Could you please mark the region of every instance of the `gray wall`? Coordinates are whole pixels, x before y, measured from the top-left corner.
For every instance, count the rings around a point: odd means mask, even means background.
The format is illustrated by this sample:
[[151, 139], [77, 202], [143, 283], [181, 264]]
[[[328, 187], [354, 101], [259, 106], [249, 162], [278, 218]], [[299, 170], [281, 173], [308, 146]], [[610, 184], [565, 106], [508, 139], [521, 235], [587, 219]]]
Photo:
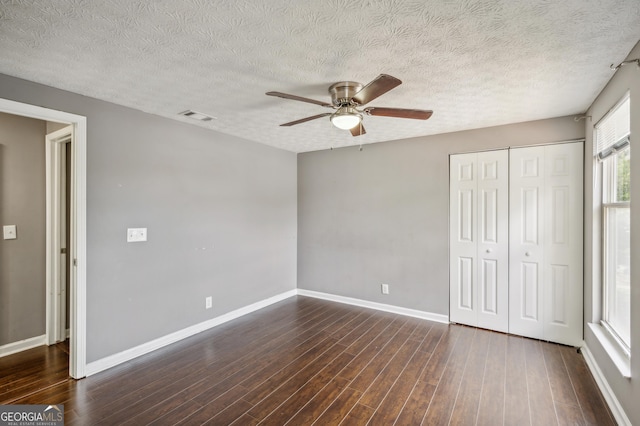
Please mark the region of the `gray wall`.
[[[596, 99], [587, 113], [591, 118], [586, 124], [586, 139], [585, 152], [593, 153], [593, 126], [623, 97], [626, 92], [630, 90], [632, 156], [631, 161], [631, 192], [632, 204], [631, 227], [631, 265], [637, 265], [638, 255], [640, 248], [640, 215], [632, 209], [638, 206], [640, 198], [640, 156], [636, 152], [640, 141], [640, 70], [634, 65], [627, 65], [615, 73], [608, 84]], [[585, 326], [585, 341], [630, 420], [632, 424], [640, 424], [640, 347], [640, 268], [632, 266], [631, 271], [631, 379], [623, 378], [589, 327]], [[599, 213], [600, 191], [593, 191], [593, 158], [588, 155], [585, 160], [585, 204], [585, 288], [585, 322], [599, 322], [601, 313], [599, 308], [601, 301], [600, 252], [598, 248], [600, 240], [601, 219]], [[634, 48], [626, 59], [635, 59], [640, 57], [640, 42]]]
[[[355, 147], [301, 154], [298, 158], [298, 288], [352, 297], [445, 315], [449, 314], [448, 245], [449, 175], [448, 154], [571, 140], [584, 137], [584, 123], [577, 123], [572, 116], [419, 138], [368, 145], [361, 152]], [[390, 284], [390, 295], [381, 295], [380, 283]]]
[[[296, 155], [290, 153], [204, 129], [0, 74], [0, 97], [87, 116], [87, 361], [91, 362], [286, 291], [296, 288]], [[148, 227], [148, 243], [126, 243], [126, 227]], [[204, 310], [205, 296], [213, 296], [213, 310]]]
[[0, 225], [16, 225], [18, 238], [14, 240], [0, 239], [0, 346], [14, 342], [45, 334], [45, 179], [45, 154], [44, 145], [46, 125], [43, 121], [0, 113]]

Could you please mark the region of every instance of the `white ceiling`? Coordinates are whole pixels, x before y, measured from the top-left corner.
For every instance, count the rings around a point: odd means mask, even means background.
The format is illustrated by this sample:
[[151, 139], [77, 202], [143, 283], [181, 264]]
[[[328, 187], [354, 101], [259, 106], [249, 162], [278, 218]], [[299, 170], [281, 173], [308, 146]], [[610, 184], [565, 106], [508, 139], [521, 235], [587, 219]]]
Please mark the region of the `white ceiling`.
[[[245, 0], [101, 0], [0, 0], [0, 72], [201, 126], [287, 150], [301, 152], [384, 141], [583, 113], [613, 74], [608, 65], [622, 61], [640, 38], [640, 1], [636, 0]], [[320, 106], [265, 96], [266, 91], [279, 91], [329, 102], [328, 86], [336, 81], [353, 80], [365, 84], [383, 72], [402, 79], [403, 84], [368, 105], [435, 110], [433, 117], [426, 121], [365, 116], [366, 135], [355, 137], [332, 126], [327, 117], [286, 128], [278, 124], [328, 111]], [[190, 108], [218, 118], [208, 123], [197, 123], [176, 114]]]

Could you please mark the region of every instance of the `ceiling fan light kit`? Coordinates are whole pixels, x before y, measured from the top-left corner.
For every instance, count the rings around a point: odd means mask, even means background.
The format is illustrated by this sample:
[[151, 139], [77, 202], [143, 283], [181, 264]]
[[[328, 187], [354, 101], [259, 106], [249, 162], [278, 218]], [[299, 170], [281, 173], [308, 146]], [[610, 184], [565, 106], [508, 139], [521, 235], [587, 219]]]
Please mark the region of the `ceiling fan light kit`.
[[334, 113], [330, 117], [332, 124], [336, 127], [343, 130], [348, 130], [353, 128], [361, 123], [362, 119], [362, 115], [357, 111], [355, 107], [341, 107]]
[[385, 93], [401, 84], [401, 80], [386, 74], [382, 74], [365, 86], [359, 83], [350, 81], [334, 83], [328, 89], [331, 99], [331, 104], [316, 100], [279, 92], [267, 92], [266, 95], [315, 104], [323, 107], [335, 109], [335, 113], [324, 113], [282, 124], [280, 126], [290, 126], [299, 124], [319, 118], [329, 116], [332, 123], [337, 128], [350, 131], [353, 136], [359, 136], [367, 133], [362, 125], [363, 114], [370, 116], [381, 116], [425, 120], [431, 117], [433, 111], [429, 110], [371, 107], [360, 110], [358, 108], [370, 102]]

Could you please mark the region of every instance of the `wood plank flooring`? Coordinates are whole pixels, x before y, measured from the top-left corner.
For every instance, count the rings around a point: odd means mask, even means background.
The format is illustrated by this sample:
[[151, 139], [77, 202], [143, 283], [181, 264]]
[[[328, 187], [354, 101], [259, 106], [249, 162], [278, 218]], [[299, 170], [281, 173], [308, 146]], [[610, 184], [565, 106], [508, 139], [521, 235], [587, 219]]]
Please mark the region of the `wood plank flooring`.
[[0, 405], [13, 403], [14, 401], [42, 390], [66, 382], [69, 378], [68, 371], [69, 367], [68, 360], [68, 343], [64, 342], [50, 347], [43, 346], [5, 357], [0, 357]]
[[[398, 315], [298, 296], [253, 313], [83, 380], [60, 379], [61, 367], [53, 355], [41, 355], [60, 348], [28, 351], [0, 359], [0, 402], [18, 404], [64, 404], [66, 425], [229, 425], [339, 425], [443, 425], [448, 424], [471, 425], [611, 425], [615, 423], [581, 355], [573, 348], [462, 326], [441, 324]], [[39, 355], [50, 374], [38, 373], [32, 365]], [[35, 391], [34, 382], [39, 380], [43, 389]]]

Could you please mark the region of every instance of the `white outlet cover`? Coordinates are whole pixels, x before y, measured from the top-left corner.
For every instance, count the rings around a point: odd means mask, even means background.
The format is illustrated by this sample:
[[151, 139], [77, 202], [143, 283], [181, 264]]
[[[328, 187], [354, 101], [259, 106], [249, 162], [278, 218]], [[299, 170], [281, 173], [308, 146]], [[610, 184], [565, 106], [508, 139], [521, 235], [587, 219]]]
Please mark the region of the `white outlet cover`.
[[16, 225], [7, 225], [3, 226], [3, 236], [4, 240], [15, 239], [17, 238], [17, 234]]
[[212, 308], [212, 296], [208, 296], [210, 297], [206, 297], [205, 304], [205, 308], [208, 309]]
[[127, 233], [127, 242], [142, 242], [147, 241], [147, 228], [128, 228]]

